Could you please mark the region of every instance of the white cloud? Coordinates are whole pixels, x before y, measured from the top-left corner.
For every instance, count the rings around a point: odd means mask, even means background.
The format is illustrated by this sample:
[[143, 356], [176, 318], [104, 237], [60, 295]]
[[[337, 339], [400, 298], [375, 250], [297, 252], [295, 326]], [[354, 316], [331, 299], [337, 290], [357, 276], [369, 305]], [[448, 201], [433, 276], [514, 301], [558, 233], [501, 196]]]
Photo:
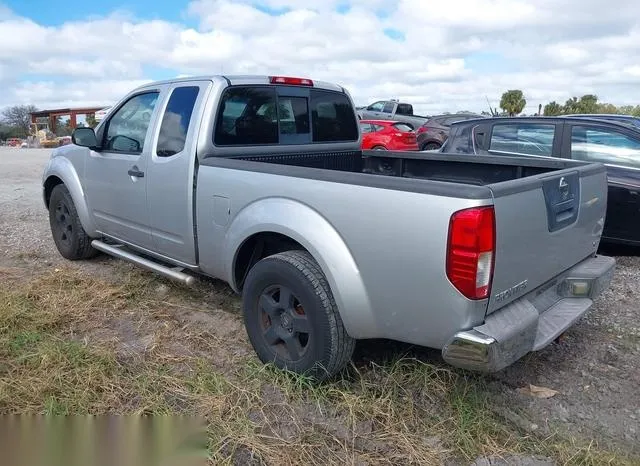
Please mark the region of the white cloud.
[[[142, 20], [118, 11], [106, 17], [69, 22], [54, 27], [42, 25], [0, 6], [0, 104], [33, 103], [41, 107], [63, 105], [101, 105], [111, 102], [133, 87], [155, 77], [149, 70], [165, 68], [176, 76], [212, 73], [281, 73], [337, 82], [347, 87], [360, 105], [389, 97], [409, 100], [419, 113], [486, 109], [486, 95], [495, 107], [504, 89], [522, 88], [529, 102], [527, 112], [536, 111], [538, 104], [591, 92], [615, 104], [636, 103], [640, 72], [640, 2], [633, 0], [572, 0], [449, 0], [442, 2], [418, 0], [193, 0], [185, 10], [186, 18], [195, 20], [195, 27], [176, 21]], [[387, 27], [403, 34], [405, 41], [398, 41], [384, 35]], [[280, 11], [279, 17], [264, 12], [268, 9]], [[346, 14], [339, 13], [336, 8], [350, 6]]]

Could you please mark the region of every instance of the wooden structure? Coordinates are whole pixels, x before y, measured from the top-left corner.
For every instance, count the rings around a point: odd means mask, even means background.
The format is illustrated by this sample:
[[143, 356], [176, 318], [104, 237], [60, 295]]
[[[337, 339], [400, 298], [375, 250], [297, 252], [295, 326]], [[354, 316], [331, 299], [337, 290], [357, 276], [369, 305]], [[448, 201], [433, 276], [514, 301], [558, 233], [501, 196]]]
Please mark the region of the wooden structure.
[[70, 126], [72, 129], [76, 129], [78, 115], [93, 115], [104, 107], [84, 107], [82, 108], [69, 108], [46, 110], [37, 111], [30, 114], [31, 116], [31, 121], [32, 125], [36, 125], [39, 119], [41, 121], [46, 118], [48, 122], [48, 127], [51, 132], [56, 133], [56, 122], [58, 117], [63, 116], [69, 116], [70, 120]]

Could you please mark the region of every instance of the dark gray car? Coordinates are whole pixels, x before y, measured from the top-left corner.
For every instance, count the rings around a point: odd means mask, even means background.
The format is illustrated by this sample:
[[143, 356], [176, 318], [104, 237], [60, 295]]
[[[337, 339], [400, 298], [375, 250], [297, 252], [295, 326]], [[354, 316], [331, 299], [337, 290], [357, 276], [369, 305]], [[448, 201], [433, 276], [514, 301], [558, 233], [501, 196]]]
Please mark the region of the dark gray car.
[[446, 114], [433, 116], [420, 126], [416, 130], [418, 146], [421, 151], [428, 150], [435, 150], [440, 148], [444, 143], [448, 137], [451, 124], [457, 121], [472, 119], [482, 118], [482, 115], [467, 113], [461, 113], [457, 114]]

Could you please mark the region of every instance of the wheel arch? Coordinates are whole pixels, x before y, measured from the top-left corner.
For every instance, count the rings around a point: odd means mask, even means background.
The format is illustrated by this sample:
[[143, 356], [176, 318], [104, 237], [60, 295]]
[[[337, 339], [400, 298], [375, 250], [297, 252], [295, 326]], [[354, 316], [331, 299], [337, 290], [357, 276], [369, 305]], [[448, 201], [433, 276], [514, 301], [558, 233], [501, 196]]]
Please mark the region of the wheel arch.
[[78, 175], [75, 168], [69, 160], [63, 157], [54, 157], [49, 163], [44, 174], [43, 189], [43, 200], [46, 208], [48, 211], [52, 190], [58, 185], [63, 184], [69, 192], [76, 208], [82, 226], [88, 236], [93, 236], [97, 235], [95, 223], [90, 215], [84, 192]]
[[[227, 280], [236, 292], [241, 292], [244, 278], [250, 267], [262, 257], [289, 249], [299, 249], [307, 251], [315, 260], [326, 277], [347, 332], [354, 338], [366, 338], [377, 333], [376, 324], [363, 280], [355, 260], [343, 239], [332, 225], [316, 211], [298, 201], [282, 198], [269, 198], [250, 204], [237, 214], [229, 229], [225, 238], [224, 254]], [[260, 251], [261, 242], [266, 242], [268, 247]]]

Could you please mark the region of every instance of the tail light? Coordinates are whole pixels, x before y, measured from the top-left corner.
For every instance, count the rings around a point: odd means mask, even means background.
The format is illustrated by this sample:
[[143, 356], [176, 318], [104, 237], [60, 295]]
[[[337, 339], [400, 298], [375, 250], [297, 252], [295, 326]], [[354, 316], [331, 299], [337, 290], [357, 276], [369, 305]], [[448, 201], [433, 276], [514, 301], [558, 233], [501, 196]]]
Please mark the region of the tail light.
[[425, 126], [421, 126], [415, 131], [419, 134], [423, 133], [427, 131], [427, 128]]
[[464, 209], [453, 214], [450, 221], [446, 263], [446, 269], [447, 277], [455, 287], [459, 291], [466, 297], [473, 300], [484, 299], [489, 296], [495, 260], [495, 216], [493, 206]]
[[313, 86], [313, 81], [309, 79], [292, 77], [276, 76], [271, 76], [269, 79], [271, 84], [283, 84], [292, 85], [309, 86]]

